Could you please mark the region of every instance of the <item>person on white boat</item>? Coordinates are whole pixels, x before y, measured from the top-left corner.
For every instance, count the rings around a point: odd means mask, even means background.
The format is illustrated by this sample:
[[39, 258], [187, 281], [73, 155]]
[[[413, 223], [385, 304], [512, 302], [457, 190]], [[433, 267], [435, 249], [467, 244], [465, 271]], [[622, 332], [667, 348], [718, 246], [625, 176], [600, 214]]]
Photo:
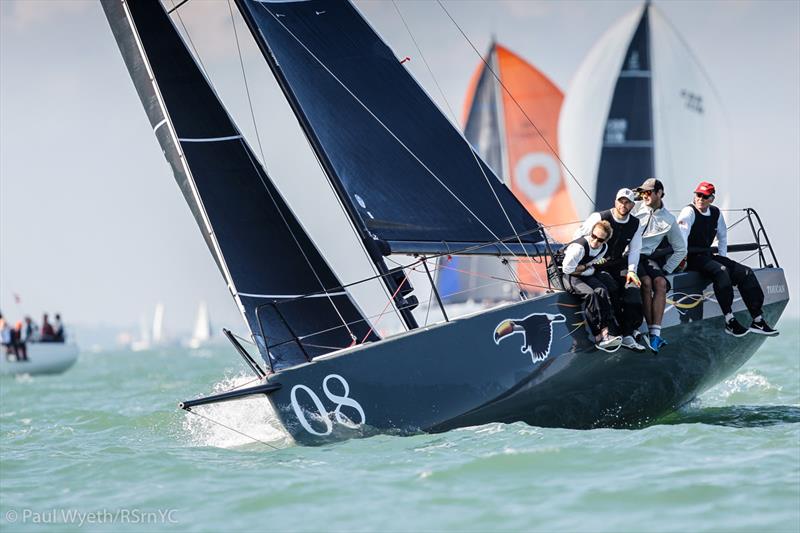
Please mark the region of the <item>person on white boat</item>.
[[64, 337], [64, 327], [59, 313], [55, 313], [55, 318], [53, 323], [53, 327], [55, 334], [55, 340], [58, 342], [64, 342], [65, 338]]
[[607, 242], [608, 250], [603, 259], [594, 265], [597, 271], [607, 273], [609, 277], [603, 279], [609, 290], [616, 320], [620, 326], [619, 331], [612, 330], [612, 334], [622, 334], [622, 346], [633, 351], [643, 352], [647, 349], [637, 342], [634, 335], [643, 321], [641, 293], [639, 288], [641, 284], [637, 272], [642, 241], [643, 228], [638, 219], [629, 213], [635, 205], [635, 193], [626, 187], [618, 191], [613, 207], [604, 211], [592, 213], [577, 231], [575, 237], [588, 236], [596, 223], [605, 219], [611, 226], [613, 231]]
[[[633, 215], [639, 218], [643, 227], [642, 244], [638, 272], [641, 283], [643, 313], [649, 327], [650, 348], [657, 353], [667, 342], [661, 338], [661, 326], [666, 303], [666, 295], [671, 286], [665, 276], [674, 272], [686, 255], [687, 246], [675, 217], [668, 211], [663, 202], [665, 194], [663, 183], [656, 178], [648, 178], [636, 190], [643, 199], [634, 208]], [[651, 257], [665, 239], [672, 248], [672, 253], [662, 257]]]
[[24, 343], [31, 342], [38, 342], [40, 337], [40, 331], [38, 326], [29, 315], [24, 317], [25, 324], [20, 341]]
[[[703, 181], [695, 189], [693, 203], [683, 208], [678, 217], [678, 225], [692, 251], [688, 253], [686, 270], [699, 272], [712, 280], [715, 296], [725, 317], [725, 332], [735, 337], [741, 337], [750, 332], [766, 335], [777, 335], [778, 331], [769, 326], [762, 315], [762, 309], [764, 294], [752, 269], [727, 257], [727, 229], [723, 213], [717, 207], [712, 205], [715, 198], [715, 186], [711, 183]], [[748, 329], [737, 321], [732, 312], [733, 296], [733, 286], [737, 287], [753, 320]], [[713, 254], [709, 249], [716, 238], [718, 242], [718, 254]]]
[[12, 343], [12, 333], [11, 329], [9, 325], [0, 312], [0, 342], [4, 349], [3, 356], [7, 356], [11, 353], [13, 348]]
[[12, 343], [15, 355], [17, 361], [28, 361], [27, 355], [26, 342], [24, 336], [23, 325], [23, 321], [17, 321], [14, 329], [12, 332]]
[[560, 252], [553, 257], [558, 269], [561, 273], [561, 284], [566, 291], [581, 297], [584, 314], [595, 337], [595, 347], [607, 351], [617, 349], [621, 343], [621, 337], [609, 335], [609, 329], [615, 320], [607, 282], [614, 283], [607, 272], [596, 272], [594, 264], [603, 259], [608, 249], [607, 241], [613, 234], [612, 226], [606, 221], [600, 220], [593, 225], [588, 236], [583, 236], [571, 242]]
[[55, 332], [52, 325], [49, 321], [48, 314], [44, 312], [43, 316], [43, 320], [41, 329], [40, 340], [42, 342], [51, 342], [55, 340]]

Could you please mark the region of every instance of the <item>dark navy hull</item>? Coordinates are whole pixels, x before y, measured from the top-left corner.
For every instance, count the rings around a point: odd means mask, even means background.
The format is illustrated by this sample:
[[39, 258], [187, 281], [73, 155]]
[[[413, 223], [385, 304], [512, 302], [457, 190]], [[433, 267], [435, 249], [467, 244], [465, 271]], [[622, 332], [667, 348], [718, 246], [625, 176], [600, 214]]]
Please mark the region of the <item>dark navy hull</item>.
[[[535, 426], [579, 428], [640, 426], [681, 406], [739, 369], [768, 337], [752, 334], [737, 339], [724, 333], [721, 312], [707, 283], [695, 274], [675, 275], [664, 320], [663, 337], [670, 342], [659, 354], [638, 354], [622, 349], [612, 354], [597, 350], [589, 340], [577, 300], [563, 293], [551, 294], [333, 354], [270, 376], [269, 382], [282, 384], [269, 398], [287, 430], [301, 444], [315, 444], [376, 433], [438, 432], [460, 427], [496, 422], [523, 421]], [[783, 270], [767, 268], [756, 271], [765, 295], [764, 313], [770, 323], [776, 323], [789, 299]], [[741, 322], [749, 325], [750, 317], [738, 296], [733, 308]], [[552, 327], [552, 343], [548, 336]]]

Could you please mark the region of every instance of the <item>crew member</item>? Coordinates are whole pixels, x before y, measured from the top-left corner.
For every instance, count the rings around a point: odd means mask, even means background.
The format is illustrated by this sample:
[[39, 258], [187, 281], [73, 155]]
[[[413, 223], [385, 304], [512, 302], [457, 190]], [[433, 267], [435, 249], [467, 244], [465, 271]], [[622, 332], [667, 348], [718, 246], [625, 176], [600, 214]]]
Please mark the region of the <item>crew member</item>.
[[618, 332], [612, 329], [612, 334], [622, 334], [622, 347], [642, 353], [647, 349], [636, 341], [634, 335], [643, 321], [640, 281], [637, 275], [637, 271], [642, 243], [643, 227], [638, 219], [629, 213], [635, 205], [635, 193], [626, 187], [618, 191], [614, 205], [611, 209], [592, 213], [576, 232], [576, 238], [589, 235], [596, 223], [603, 220], [609, 223], [613, 231], [607, 243], [608, 249], [602, 261], [595, 264], [596, 271], [608, 273], [609, 277], [603, 279], [609, 290], [616, 320], [620, 327]]
[[[678, 225], [688, 243], [687, 270], [699, 272], [712, 279], [715, 296], [725, 318], [725, 332], [735, 337], [741, 337], [750, 332], [766, 335], [777, 335], [778, 331], [769, 326], [763, 317], [762, 310], [764, 295], [755, 275], [750, 268], [727, 257], [727, 232], [724, 217], [720, 209], [712, 205], [716, 192], [713, 184], [703, 180], [695, 189], [693, 203], [683, 208], [678, 218]], [[732, 312], [733, 296], [733, 286], [737, 286], [752, 319], [749, 329], [737, 321]], [[718, 244], [718, 253], [714, 255], [710, 249], [716, 237]]]
[[[637, 203], [632, 214], [640, 219], [643, 226], [642, 243], [638, 273], [641, 280], [641, 288], [643, 307], [643, 313], [649, 327], [649, 343], [652, 350], [657, 353], [667, 343], [661, 336], [661, 326], [666, 303], [666, 295], [671, 286], [665, 277], [674, 271], [686, 255], [686, 243], [675, 218], [666, 208], [663, 202], [665, 194], [663, 183], [656, 178], [649, 178], [636, 190], [643, 199]], [[665, 239], [673, 250], [661, 256], [654, 253]]]
[[562, 251], [554, 255], [555, 263], [561, 275], [561, 284], [565, 290], [582, 298], [582, 303], [584, 314], [595, 338], [595, 347], [607, 351], [614, 351], [621, 345], [621, 337], [609, 335], [609, 328], [614, 320], [611, 301], [605, 278], [611, 279], [606, 272], [596, 273], [594, 264], [603, 258], [608, 249], [606, 242], [612, 235], [613, 230], [609, 222], [601, 220], [593, 225], [588, 236], [579, 238], [569, 243]]

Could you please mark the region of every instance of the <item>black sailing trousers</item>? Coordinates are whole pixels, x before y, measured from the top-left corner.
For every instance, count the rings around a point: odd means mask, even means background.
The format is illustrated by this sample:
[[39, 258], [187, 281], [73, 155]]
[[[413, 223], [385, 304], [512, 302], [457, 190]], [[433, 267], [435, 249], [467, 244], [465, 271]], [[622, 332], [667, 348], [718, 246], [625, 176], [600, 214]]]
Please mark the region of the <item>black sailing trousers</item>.
[[764, 298], [763, 292], [752, 269], [726, 257], [717, 255], [691, 255], [688, 261], [687, 270], [699, 272], [712, 280], [714, 292], [723, 314], [732, 313], [733, 295], [733, 286], [737, 287], [748, 310], [753, 318], [761, 315]]
[[602, 265], [599, 270], [606, 275], [601, 279], [608, 289], [615, 317], [621, 328], [617, 331], [611, 328], [612, 334], [620, 334], [624, 336], [632, 336], [635, 330], [639, 328], [644, 318], [641, 289], [635, 286], [626, 287], [626, 281], [627, 267], [621, 268], [610, 265]]
[[598, 335], [605, 328], [615, 329], [616, 325], [613, 313], [609, 290], [607, 283], [614, 283], [610, 275], [604, 272], [596, 273], [590, 276], [563, 275], [562, 281], [566, 291], [582, 298], [582, 309], [593, 334]]

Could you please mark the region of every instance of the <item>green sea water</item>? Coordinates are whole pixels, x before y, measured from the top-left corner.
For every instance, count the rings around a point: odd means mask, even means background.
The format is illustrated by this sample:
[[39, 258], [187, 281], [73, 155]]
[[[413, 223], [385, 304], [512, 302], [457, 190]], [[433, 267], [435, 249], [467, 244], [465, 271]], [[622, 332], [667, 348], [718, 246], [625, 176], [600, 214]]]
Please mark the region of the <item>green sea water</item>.
[[800, 531], [800, 320], [783, 320], [781, 337], [769, 339], [745, 367], [689, 406], [642, 430], [585, 430], [541, 429], [523, 424], [493, 424], [440, 434], [405, 437], [379, 436], [313, 448], [293, 446], [281, 432], [262, 398], [197, 409], [202, 413], [262, 442], [176, 409], [176, 402], [250, 380], [232, 349], [224, 345], [197, 353], [177, 348], [160, 351], [84, 354], [74, 368], [61, 376], [4, 378], [0, 382], [0, 528], [4, 531], [223, 531], [250, 529], [276, 531], [403, 531], [407, 530], [528, 531]]

